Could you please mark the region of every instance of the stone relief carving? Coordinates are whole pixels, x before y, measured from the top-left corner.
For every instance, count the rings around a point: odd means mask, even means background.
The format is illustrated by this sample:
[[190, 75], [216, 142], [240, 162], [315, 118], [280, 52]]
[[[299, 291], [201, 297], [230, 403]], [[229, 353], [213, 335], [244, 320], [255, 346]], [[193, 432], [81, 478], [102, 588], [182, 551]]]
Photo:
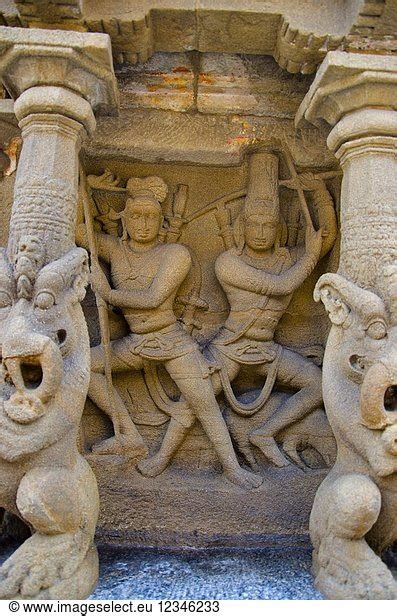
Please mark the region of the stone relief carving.
[[[265, 151], [250, 156], [248, 192], [244, 190], [228, 196], [239, 199], [239, 210], [233, 221], [226, 205], [228, 197], [206, 206], [194, 216], [186, 216], [187, 187], [179, 184], [170, 210], [162, 211], [161, 204], [167, 194], [167, 185], [159, 177], [129, 178], [124, 189], [121, 181], [108, 171], [100, 176], [87, 176], [95, 210], [95, 240], [100, 258], [110, 265], [109, 278], [95, 262], [92, 272], [93, 286], [109, 305], [120, 309], [129, 328], [110, 343], [112, 374], [125, 374], [126, 381], [133, 372], [142, 371], [141, 384], [161, 414], [151, 425], [169, 423], [156, 454], [147, 457], [147, 446], [131, 416], [131, 406], [136, 406], [134, 385], [128, 389], [129, 401], [114, 385], [109, 396], [103, 344], [92, 349], [92, 371], [89, 395], [92, 401], [111, 418], [115, 435], [93, 444], [93, 454], [123, 455], [135, 460], [141, 473], [150, 478], [161, 474], [169, 465], [198, 417], [230, 480], [245, 488], [258, 487], [262, 478], [240, 468], [229, 436], [228, 427], [238, 451], [253, 469], [258, 471], [257, 456], [280, 468], [293, 461], [302, 468], [305, 464], [298, 452], [308, 445], [317, 450], [327, 465], [334, 461], [335, 443], [322, 409], [321, 377], [322, 348], [308, 343], [296, 351], [274, 341], [275, 331], [290, 303], [293, 294], [311, 274], [318, 262], [334, 245], [337, 227], [334, 205], [322, 178], [308, 172], [289, 180], [279, 180], [278, 156]], [[200, 266], [191, 250], [176, 242], [184, 225], [215, 208], [220, 233], [226, 249], [212, 266], [231, 307], [226, 323], [209, 337], [201, 338], [199, 347], [193, 335], [201, 323], [196, 311], [207, 307], [200, 293]], [[291, 214], [288, 226], [279, 211], [279, 183], [309, 193], [318, 231], [314, 229], [304, 196], [306, 212]], [[232, 386], [242, 369], [248, 369], [262, 382], [261, 389], [241, 395], [235, 393]], [[81, 220], [77, 227], [77, 243], [90, 249], [85, 225]], [[214, 397], [220, 395], [227, 427]], [[119, 203], [116, 209], [108, 204], [109, 195]], [[288, 458], [280, 450], [275, 439], [283, 444]], [[160, 366], [164, 366], [173, 383], [165, 375]]]
[[2, 359], [0, 379], [0, 503], [7, 511], [23, 517], [34, 534], [0, 567], [0, 598], [14, 597], [57, 598], [88, 595], [96, 582], [98, 565], [93, 539], [98, 513], [98, 497], [95, 476], [77, 448], [78, 431], [89, 379], [87, 350], [88, 346], [86, 325], [79, 302], [84, 296], [89, 272], [86, 250], [73, 248], [63, 256], [44, 265], [44, 248], [37, 236], [22, 236], [13, 259], [2, 249], [0, 255], [0, 343]]
[[322, 300], [329, 315], [332, 325], [326, 349], [325, 366], [323, 373], [323, 391], [328, 417], [337, 440], [338, 452], [337, 462], [317, 492], [311, 516], [310, 528], [314, 551], [314, 569], [317, 587], [332, 598], [369, 599], [397, 599], [397, 583], [379, 555], [397, 539], [395, 476], [397, 469], [397, 448], [396, 387], [397, 371], [395, 315], [389, 313], [382, 299], [376, 294], [362, 288], [338, 274], [325, 274], [320, 278], [315, 291], [316, 301]]
[[[167, 187], [161, 178], [150, 177], [145, 179], [131, 178], [127, 184], [127, 203], [121, 215], [123, 234], [120, 239], [103, 234], [97, 234], [98, 251], [101, 258], [110, 264], [113, 289], [99, 266], [92, 269], [93, 286], [108, 303], [121, 309], [130, 329], [129, 335], [111, 343], [111, 368], [115, 373], [143, 369], [148, 379], [153, 382], [153, 389], [161, 384], [156, 376], [156, 365], [162, 364], [181, 392], [182, 398], [172, 412], [169, 429], [161, 447], [166, 450], [167, 458], [161, 452], [158, 457], [138, 464], [142, 473], [150, 475], [157, 474], [163, 470], [196, 418], [200, 421], [221, 461], [226, 476], [234, 483], [248, 489], [260, 486], [261, 479], [239, 466], [227, 428], [216, 400], [210, 379], [211, 371], [200, 352], [197, 344], [177, 321], [172, 307], [178, 290], [189, 273], [191, 262], [189, 251], [182, 245], [158, 242], [163, 219], [161, 205], [167, 193]], [[95, 451], [105, 453], [121, 453], [127, 446], [136, 457], [146, 453], [144, 442], [129, 417], [128, 412], [116, 390], [112, 393], [117, 408], [110, 406], [107, 384], [104, 375], [104, 356], [102, 346], [92, 350], [91, 361], [92, 372], [89, 393], [90, 398], [118, 424], [113, 437], [99, 446]], [[82, 227], [77, 234], [77, 242], [88, 247]], [[172, 409], [172, 403], [166, 407]]]

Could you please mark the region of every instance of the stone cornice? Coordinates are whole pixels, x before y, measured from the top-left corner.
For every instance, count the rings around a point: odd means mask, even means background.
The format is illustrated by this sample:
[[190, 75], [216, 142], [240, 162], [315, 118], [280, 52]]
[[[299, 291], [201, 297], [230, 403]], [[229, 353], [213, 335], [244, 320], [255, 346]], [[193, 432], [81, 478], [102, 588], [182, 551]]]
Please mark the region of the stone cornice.
[[351, 2], [312, 0], [301, 3], [290, 0], [270, 0], [266, 2], [231, 0], [116, 0], [104, 0], [100, 3], [95, 0], [65, 0], [61, 3], [3, 0], [0, 4], [0, 12], [6, 25], [105, 32], [111, 37], [114, 59], [119, 64], [145, 62], [155, 51], [174, 52], [194, 50], [207, 52], [273, 55], [281, 67], [292, 73], [313, 73], [328, 51], [339, 48], [358, 38], [367, 37], [381, 37], [389, 32], [397, 18], [386, 0]]

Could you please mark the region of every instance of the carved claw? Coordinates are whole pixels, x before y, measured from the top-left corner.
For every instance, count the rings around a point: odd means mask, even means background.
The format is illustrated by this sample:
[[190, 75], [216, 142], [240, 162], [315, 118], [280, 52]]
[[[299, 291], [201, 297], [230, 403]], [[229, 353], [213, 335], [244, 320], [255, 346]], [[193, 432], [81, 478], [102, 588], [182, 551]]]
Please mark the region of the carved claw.
[[81, 533], [50, 536], [37, 533], [25, 541], [4, 564], [0, 569], [0, 599], [19, 598], [35, 598], [44, 591], [47, 597], [51, 597], [51, 587], [65, 580], [70, 579], [79, 567], [86, 554], [86, 542]]
[[93, 453], [100, 455], [121, 455], [127, 457], [136, 463], [145, 458], [148, 454], [148, 450], [143, 441], [139, 442], [135, 439], [126, 435], [118, 435], [94, 445], [92, 448]]

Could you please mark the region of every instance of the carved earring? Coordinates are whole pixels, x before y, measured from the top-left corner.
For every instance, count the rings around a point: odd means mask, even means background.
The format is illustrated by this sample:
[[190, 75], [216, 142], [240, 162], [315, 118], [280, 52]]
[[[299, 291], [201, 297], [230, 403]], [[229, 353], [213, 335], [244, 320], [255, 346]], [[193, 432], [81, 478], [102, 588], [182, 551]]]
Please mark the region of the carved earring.
[[238, 253], [240, 254], [243, 252], [245, 244], [244, 221], [240, 215], [236, 220], [233, 228], [233, 232], [234, 238]]
[[284, 219], [280, 215], [280, 222], [278, 226], [277, 233], [275, 241], [275, 248], [277, 249], [281, 247], [285, 247], [287, 242], [288, 232], [287, 226]]

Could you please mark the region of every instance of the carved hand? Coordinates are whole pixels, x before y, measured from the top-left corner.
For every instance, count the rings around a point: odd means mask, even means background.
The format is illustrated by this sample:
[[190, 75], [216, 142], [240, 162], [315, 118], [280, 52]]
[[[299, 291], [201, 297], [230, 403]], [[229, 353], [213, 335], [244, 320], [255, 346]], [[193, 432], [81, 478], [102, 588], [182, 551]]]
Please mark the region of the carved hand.
[[105, 301], [110, 302], [110, 295], [112, 290], [110, 285], [104, 272], [100, 266], [97, 262], [93, 261], [91, 264], [91, 275], [90, 279], [91, 285], [95, 293], [98, 293]]
[[305, 240], [307, 253], [313, 254], [317, 257], [319, 257], [321, 251], [323, 238], [323, 229], [321, 228], [317, 231], [312, 227], [309, 224], [306, 228], [306, 238]]
[[311, 172], [304, 172], [299, 175], [300, 184], [303, 190], [310, 191], [315, 191], [322, 190], [326, 188], [323, 180], [315, 177], [315, 175]]

